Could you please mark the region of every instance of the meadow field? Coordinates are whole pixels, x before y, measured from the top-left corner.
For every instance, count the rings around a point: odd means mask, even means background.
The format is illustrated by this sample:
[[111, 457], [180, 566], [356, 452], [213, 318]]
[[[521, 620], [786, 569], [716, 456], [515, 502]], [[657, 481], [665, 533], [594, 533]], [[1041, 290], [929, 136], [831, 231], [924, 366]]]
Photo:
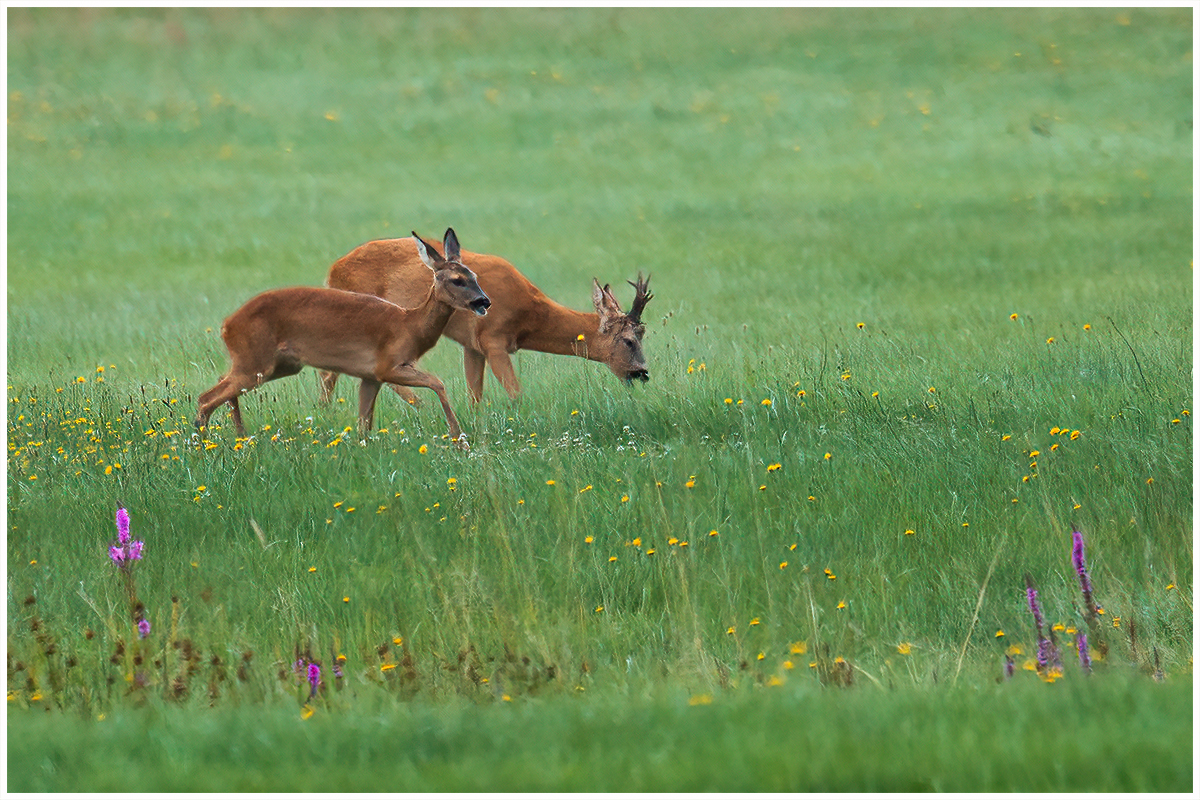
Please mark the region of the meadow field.
[[[8, 10], [7, 445], [7, 788], [11, 791], [1190, 791], [1193, 787], [1192, 9], [969, 10], [734, 9]], [[241, 401], [250, 435], [238, 438], [225, 409], [196, 431], [196, 400], [228, 367], [220, 323], [256, 292], [321, 283], [334, 260], [368, 239], [440, 234], [452, 225], [467, 250], [504, 256], [556, 301], [590, 311], [593, 276], [629, 305], [638, 272], [652, 275], [644, 344], [651, 380], [627, 387], [598, 363], [525, 351], [513, 357], [525, 393], [512, 402], [489, 372], [483, 403], [469, 403], [459, 346], [444, 340], [421, 363], [443, 380], [472, 448], [455, 449], [431, 392], [414, 408], [383, 392], [369, 437], [356, 436], [357, 382], [342, 379], [334, 403], [320, 405], [315, 371], [266, 385]], [[127, 509], [130, 543], [118, 542], [117, 508]]]

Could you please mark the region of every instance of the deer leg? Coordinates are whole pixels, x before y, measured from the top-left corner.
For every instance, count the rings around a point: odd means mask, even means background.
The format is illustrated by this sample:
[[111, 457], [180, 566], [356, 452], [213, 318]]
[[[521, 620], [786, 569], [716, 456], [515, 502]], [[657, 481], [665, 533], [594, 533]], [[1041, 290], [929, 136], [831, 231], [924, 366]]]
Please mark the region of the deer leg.
[[482, 397], [486, 358], [483, 353], [470, 348], [464, 347], [464, 368], [466, 380], [472, 403], [479, 403]]
[[320, 402], [327, 405], [332, 399], [335, 387], [339, 378], [339, 373], [331, 371], [319, 371], [320, 385]]
[[409, 389], [407, 387], [390, 384], [390, 388], [405, 402], [415, 407], [420, 405], [420, 398]]
[[366, 436], [370, 431], [373, 425], [374, 408], [376, 399], [382, 384], [378, 381], [364, 378], [361, 382], [359, 390], [359, 430], [360, 436]]
[[449, 431], [451, 438], [465, 447], [466, 441], [446, 395], [444, 385], [437, 377], [423, 371], [409, 364], [400, 364], [388, 370], [383, 374], [377, 374], [377, 378], [391, 384], [403, 386], [428, 388], [436, 393], [444, 411], [449, 427]]
[[512, 401], [518, 398], [521, 392], [520, 384], [516, 377], [509, 354], [506, 350], [499, 348], [487, 350], [486, 355], [487, 362], [490, 366], [494, 375], [504, 388]]
[[235, 427], [236, 432], [238, 437], [246, 437], [246, 431], [240, 411], [239, 396], [235, 395], [228, 402], [231, 410], [231, 414]]
[[218, 384], [201, 395], [198, 402], [198, 413], [195, 423], [198, 428], [205, 428], [213, 411], [221, 405], [227, 402], [231, 405], [233, 419], [238, 436], [245, 436], [245, 431], [238, 403], [238, 399], [241, 394], [256, 385], [258, 381], [248, 382], [238, 379], [233, 374], [221, 379]]

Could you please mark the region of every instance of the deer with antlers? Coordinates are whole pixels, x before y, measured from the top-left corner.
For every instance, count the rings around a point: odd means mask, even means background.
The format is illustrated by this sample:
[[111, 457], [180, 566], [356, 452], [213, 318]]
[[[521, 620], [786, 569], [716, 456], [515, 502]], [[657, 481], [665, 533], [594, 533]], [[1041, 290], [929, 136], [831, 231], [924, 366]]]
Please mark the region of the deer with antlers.
[[[480, 286], [495, 303], [490, 314], [481, 318], [459, 311], [452, 314], [443, 333], [463, 346], [466, 380], [473, 403], [481, 400], [486, 364], [513, 400], [522, 392], [510, 356], [519, 350], [578, 356], [606, 364], [616, 376], [626, 382], [650, 380], [642, 346], [645, 329], [640, 316], [652, 295], [648, 290], [649, 277], [630, 283], [636, 291], [629, 313], [624, 313], [609, 287], [593, 279], [593, 314], [572, 310], [550, 299], [506, 260], [497, 256], [461, 251], [463, 262], [476, 272]], [[379, 296], [403, 306], [428, 289], [429, 273], [422, 269], [412, 239], [368, 241], [333, 263], [325, 283], [329, 287]], [[339, 375], [331, 371], [322, 374], [322, 401], [329, 402]], [[415, 402], [415, 396], [402, 386], [392, 386], [407, 402]]]
[[200, 396], [196, 427], [204, 428], [214, 410], [227, 401], [239, 436], [246, 435], [238, 402], [240, 395], [269, 381], [296, 374], [305, 366], [343, 373], [361, 379], [359, 395], [359, 429], [364, 436], [372, 427], [375, 400], [383, 382], [398, 387], [427, 387], [437, 394], [446, 416], [452, 438], [465, 448], [466, 441], [440, 379], [415, 367], [418, 359], [436, 343], [451, 316], [458, 311], [483, 317], [492, 303], [479, 285], [475, 274], [461, 262], [459, 243], [453, 229], [447, 229], [441, 252], [413, 233], [412, 246], [432, 279], [422, 300], [407, 309], [379, 297], [332, 288], [298, 287], [273, 290], [257, 295], [226, 319], [221, 332], [231, 359], [231, 368], [219, 382]]

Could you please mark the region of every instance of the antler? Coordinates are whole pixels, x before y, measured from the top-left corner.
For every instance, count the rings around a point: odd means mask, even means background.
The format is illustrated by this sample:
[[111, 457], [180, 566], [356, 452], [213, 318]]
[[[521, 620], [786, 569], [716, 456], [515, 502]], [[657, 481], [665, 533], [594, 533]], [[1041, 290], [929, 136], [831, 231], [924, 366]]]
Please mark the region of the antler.
[[635, 288], [635, 297], [628, 315], [629, 318], [636, 323], [641, 323], [641, 315], [646, 304], [653, 298], [653, 294], [648, 291], [649, 276], [643, 279], [640, 271], [636, 282], [626, 281]]

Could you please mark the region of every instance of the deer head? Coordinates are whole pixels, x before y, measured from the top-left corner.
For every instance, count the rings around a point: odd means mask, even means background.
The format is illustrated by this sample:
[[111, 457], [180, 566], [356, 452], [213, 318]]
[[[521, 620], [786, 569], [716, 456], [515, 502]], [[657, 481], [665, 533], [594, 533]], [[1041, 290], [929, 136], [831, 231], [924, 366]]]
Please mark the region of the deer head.
[[444, 257], [412, 231], [420, 258], [427, 267], [434, 272], [433, 297], [455, 308], [469, 310], [478, 316], [485, 316], [492, 302], [479, 286], [475, 273], [462, 263], [459, 243], [453, 228], [448, 228], [444, 236], [443, 247]]
[[594, 277], [593, 285], [593, 302], [600, 319], [599, 334], [602, 351], [608, 353], [605, 363], [616, 376], [629, 383], [636, 379], [648, 382], [649, 376], [642, 347], [645, 327], [641, 320], [642, 312], [646, 304], [652, 297], [648, 290], [649, 277], [643, 280], [639, 272], [637, 283], [630, 282], [635, 289], [635, 297], [629, 313], [625, 314], [607, 284], [602, 287]]

